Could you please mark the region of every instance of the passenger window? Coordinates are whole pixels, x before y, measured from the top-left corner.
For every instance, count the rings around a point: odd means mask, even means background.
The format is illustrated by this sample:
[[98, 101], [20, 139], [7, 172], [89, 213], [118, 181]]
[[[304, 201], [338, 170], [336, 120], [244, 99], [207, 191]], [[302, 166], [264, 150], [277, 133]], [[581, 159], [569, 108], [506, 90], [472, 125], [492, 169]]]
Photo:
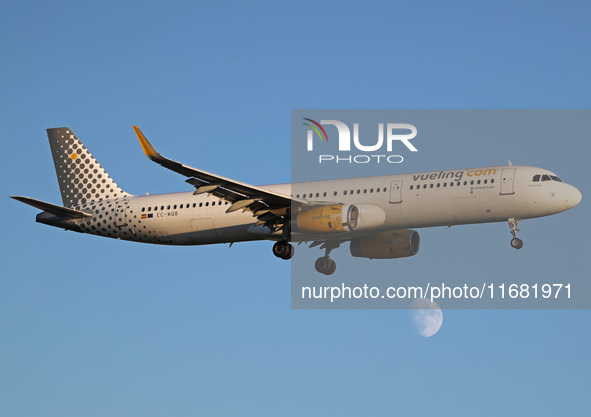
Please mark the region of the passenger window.
[[413, 185], [411, 185], [410, 188], [410, 190], [413, 190]]
[[203, 205], [203, 203], [199, 203], [199, 207], [202, 207]]
[[337, 196], [338, 192], [336, 191], [334, 191], [334, 196]]
[[[206, 202], [205, 206], [208, 207], [209, 206], [209, 202]], [[176, 209], [176, 206], [175, 207]]]
[[386, 192], [387, 190], [386, 186], [385, 188], [384, 186], [383, 191]]
[[145, 211], [145, 207], [142, 207], [141, 211], [144, 212]]
[[342, 193], [345, 195], [347, 195], [347, 190], [346, 190]]
[[470, 183], [470, 185], [474, 185], [474, 180], [471, 180]]
[[450, 182], [450, 187], [453, 187], [454, 183], [452, 182]]
[[360, 190], [358, 188], [357, 193], [358, 194], [360, 194]]
[[432, 182], [430, 185], [430, 188], [433, 188], [434, 186], [434, 185]]
[[484, 182], [484, 184], [487, 184], [487, 179], [485, 179]]
[[374, 191], [374, 190], [372, 187], [370, 190], [370, 193], [373, 193]]
[[437, 183], [437, 188], [440, 188], [441, 184], [439, 183]]
[[533, 182], [539, 182], [540, 180], [541, 175], [534, 175], [533, 180]]
[[494, 183], [494, 179], [491, 179], [491, 183]]
[[443, 184], [443, 187], [447, 187], [447, 183], [445, 181]]
[[169, 204], [167, 207], [167, 210], [170, 210], [171, 206]]
[[154, 208], [154, 211], [157, 211], [158, 209], [158, 208], [156, 205]]
[[151, 207], [148, 207], [148, 211], [151, 211]]
[[423, 187], [423, 189], [426, 189], [427, 188], [427, 184], [424, 184]]
[[367, 189], [364, 189], [363, 192], [365, 195], [367, 193]]
[[327, 195], [327, 194], [325, 191], [323, 194], [323, 197], [326, 197]]
[[177, 209], [177, 205], [174, 205], [173, 208], [174, 209], [176, 210]]
[[477, 180], [477, 184], [480, 185], [481, 181], [482, 180]]

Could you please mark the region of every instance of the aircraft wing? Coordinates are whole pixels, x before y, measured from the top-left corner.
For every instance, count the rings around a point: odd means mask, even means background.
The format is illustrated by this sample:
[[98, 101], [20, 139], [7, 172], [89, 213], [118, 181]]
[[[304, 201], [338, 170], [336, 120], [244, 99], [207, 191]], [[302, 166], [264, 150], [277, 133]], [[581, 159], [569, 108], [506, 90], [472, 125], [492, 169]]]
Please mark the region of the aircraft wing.
[[290, 196], [263, 189], [252, 185], [230, 179], [195, 168], [187, 166], [181, 163], [167, 158], [159, 154], [137, 126], [133, 126], [142, 147], [147, 157], [157, 163], [188, 178], [186, 182], [193, 185], [196, 189], [194, 194], [208, 193], [228, 202], [232, 205], [225, 211], [229, 213], [237, 210], [250, 211], [262, 222], [270, 226], [279, 223], [278, 216], [286, 216], [290, 212], [292, 204], [301, 205], [309, 205], [306, 200], [294, 199]]

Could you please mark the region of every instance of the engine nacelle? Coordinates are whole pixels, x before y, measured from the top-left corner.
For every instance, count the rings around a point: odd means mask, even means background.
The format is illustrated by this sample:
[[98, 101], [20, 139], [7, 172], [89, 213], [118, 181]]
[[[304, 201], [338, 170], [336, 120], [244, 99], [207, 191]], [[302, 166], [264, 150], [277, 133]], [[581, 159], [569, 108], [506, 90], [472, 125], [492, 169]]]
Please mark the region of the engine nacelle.
[[361, 204], [354, 206], [352, 206], [350, 214], [349, 227], [351, 231], [358, 231], [367, 230], [382, 226], [385, 221], [385, 213], [380, 206], [370, 204]]
[[371, 236], [351, 240], [350, 247], [351, 255], [355, 257], [361, 257], [373, 259], [392, 259], [413, 256], [418, 253], [420, 246], [420, 240], [419, 233], [413, 230], [396, 231], [386, 232]]
[[349, 205], [343, 204], [317, 207], [298, 214], [296, 221], [297, 232], [306, 233], [330, 233], [347, 232], [371, 229], [381, 226], [385, 221], [385, 213], [380, 207], [372, 204]]

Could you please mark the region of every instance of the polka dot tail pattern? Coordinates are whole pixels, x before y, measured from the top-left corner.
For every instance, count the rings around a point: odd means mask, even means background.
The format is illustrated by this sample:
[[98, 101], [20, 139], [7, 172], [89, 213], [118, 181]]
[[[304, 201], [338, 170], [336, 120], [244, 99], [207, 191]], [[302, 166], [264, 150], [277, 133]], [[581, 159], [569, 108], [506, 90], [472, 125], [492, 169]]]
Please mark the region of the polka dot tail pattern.
[[89, 202], [120, 198], [128, 196], [111, 178], [70, 129], [66, 128], [47, 129], [64, 207], [73, 207]]

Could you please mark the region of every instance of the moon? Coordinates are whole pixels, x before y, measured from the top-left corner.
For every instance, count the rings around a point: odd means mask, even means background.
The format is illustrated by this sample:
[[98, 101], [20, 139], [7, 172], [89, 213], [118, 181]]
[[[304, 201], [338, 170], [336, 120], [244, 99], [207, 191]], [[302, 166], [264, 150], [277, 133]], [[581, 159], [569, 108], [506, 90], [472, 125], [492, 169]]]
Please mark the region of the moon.
[[425, 298], [414, 299], [411, 305], [410, 315], [413, 326], [419, 335], [426, 337], [430, 337], [439, 331], [443, 321], [443, 316], [442, 311], [437, 303]]

